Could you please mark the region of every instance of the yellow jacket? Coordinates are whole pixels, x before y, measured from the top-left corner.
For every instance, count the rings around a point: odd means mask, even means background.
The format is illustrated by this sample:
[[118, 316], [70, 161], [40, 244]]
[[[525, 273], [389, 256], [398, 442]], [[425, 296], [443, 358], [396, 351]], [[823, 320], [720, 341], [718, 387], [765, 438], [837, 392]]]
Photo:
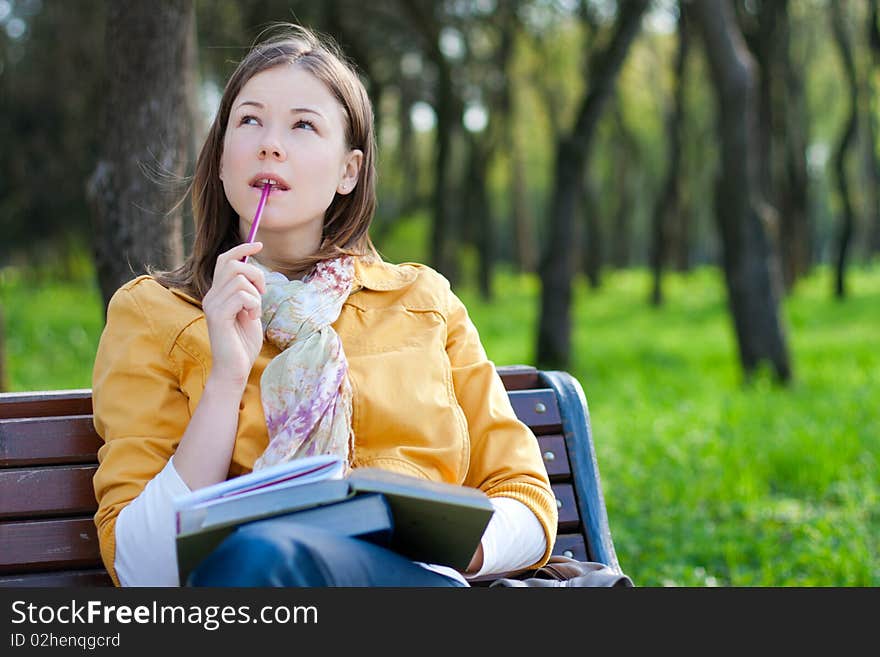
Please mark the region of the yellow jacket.
[[[343, 342], [353, 391], [352, 425], [355, 438], [352, 467], [375, 466], [420, 477], [480, 488], [490, 496], [514, 497], [534, 511], [544, 528], [548, 547], [538, 564], [546, 563], [556, 536], [557, 508], [538, 446], [529, 429], [516, 418], [505, 390], [461, 301], [452, 292], [446, 279], [427, 266], [408, 263], [399, 266], [356, 258], [354, 288], [333, 326]], [[94, 426], [105, 443], [98, 452], [99, 467], [93, 481], [99, 507], [95, 516], [103, 561], [115, 582], [115, 521], [121, 509], [136, 497], [173, 455], [204, 389], [212, 361], [207, 326], [201, 303], [181, 291], [165, 288], [149, 276], [140, 276], [121, 287], [110, 301], [93, 371]], [[260, 396], [260, 376], [278, 350], [266, 340], [253, 368], [240, 405], [239, 420], [229, 478], [247, 473], [269, 442]]]

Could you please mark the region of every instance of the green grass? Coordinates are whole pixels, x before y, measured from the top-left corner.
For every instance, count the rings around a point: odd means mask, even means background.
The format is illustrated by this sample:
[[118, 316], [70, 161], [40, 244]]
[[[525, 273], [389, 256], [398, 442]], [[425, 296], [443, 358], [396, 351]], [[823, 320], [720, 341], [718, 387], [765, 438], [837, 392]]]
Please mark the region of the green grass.
[[[591, 291], [579, 280], [575, 290], [572, 373], [581, 381], [587, 395], [611, 528], [621, 565], [639, 584], [683, 586], [875, 586], [880, 584], [880, 418], [880, 266], [851, 273], [851, 297], [842, 303], [830, 298], [831, 282], [827, 272], [818, 272], [800, 284], [784, 305], [796, 378], [789, 388], [775, 387], [767, 375], [743, 385], [720, 272], [711, 268], [666, 279], [667, 304], [658, 310], [645, 304], [651, 281], [645, 272], [609, 273], [600, 291]], [[461, 293], [495, 363], [532, 362], [538, 285], [534, 279], [502, 274], [498, 281], [498, 301], [485, 306], [470, 289]]]
[[69, 281], [52, 280], [10, 267], [0, 270], [0, 304], [5, 320], [5, 348], [8, 388], [13, 391], [81, 388], [90, 388], [92, 366], [104, 320], [101, 297], [93, 272], [89, 271]]
[[[608, 273], [600, 290], [589, 290], [580, 279], [575, 288], [572, 371], [587, 393], [610, 525], [621, 565], [639, 586], [880, 586], [880, 374], [880, 266], [852, 271], [850, 278], [851, 297], [842, 303], [832, 299], [829, 272], [819, 271], [800, 283], [784, 307], [796, 379], [788, 389], [774, 386], [767, 375], [743, 385], [720, 273], [712, 268], [666, 278], [666, 306], [655, 310], [646, 303], [650, 280], [644, 271]], [[8, 373], [12, 390], [90, 387], [91, 365], [102, 324], [100, 295], [89, 275], [73, 283], [48, 283], [27, 279], [14, 269], [0, 273], [0, 303], [5, 314]], [[498, 272], [495, 302], [484, 304], [471, 286], [458, 289], [479, 329], [489, 356], [497, 364], [532, 363], [539, 285], [534, 277]]]

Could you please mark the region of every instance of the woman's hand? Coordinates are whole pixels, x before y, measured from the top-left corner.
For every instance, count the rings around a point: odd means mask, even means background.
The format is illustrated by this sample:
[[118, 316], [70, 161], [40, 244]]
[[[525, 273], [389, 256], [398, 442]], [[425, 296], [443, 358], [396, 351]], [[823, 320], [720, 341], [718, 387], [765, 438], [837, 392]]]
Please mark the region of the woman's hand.
[[481, 540], [464, 574], [472, 575], [478, 572], [482, 568], [484, 560], [484, 554]]
[[263, 273], [253, 265], [240, 262], [245, 255], [251, 256], [262, 250], [262, 242], [240, 244], [217, 257], [212, 285], [203, 298], [203, 307], [206, 317], [211, 347], [212, 365], [210, 377], [219, 383], [230, 384], [244, 388], [254, 362], [262, 347], [263, 333], [261, 322], [261, 296], [266, 289]]

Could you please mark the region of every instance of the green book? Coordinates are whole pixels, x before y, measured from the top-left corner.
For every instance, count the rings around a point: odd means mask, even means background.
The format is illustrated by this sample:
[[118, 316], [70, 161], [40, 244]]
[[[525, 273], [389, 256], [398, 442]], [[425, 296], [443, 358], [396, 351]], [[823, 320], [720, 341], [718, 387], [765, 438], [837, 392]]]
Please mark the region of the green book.
[[[282, 477], [277, 481], [254, 486], [248, 475], [197, 491], [175, 501], [177, 525], [177, 552], [180, 581], [185, 582], [191, 570], [241, 524], [284, 515], [293, 522], [302, 521], [321, 526], [344, 535], [382, 537], [382, 544], [415, 561], [447, 565], [465, 571], [494, 511], [489, 498], [480, 490], [439, 482], [433, 482], [376, 468], [357, 468], [346, 477], [338, 478], [338, 471], [330, 471], [324, 479]], [[393, 522], [393, 530], [381, 534], [381, 512], [368, 517], [358, 516], [354, 505], [346, 509], [346, 500], [380, 494], [389, 507]], [[331, 519], [329, 506], [337, 506]], [[300, 466], [288, 465], [293, 472]]]
[[352, 471], [347, 479], [356, 493], [382, 493], [388, 501], [394, 518], [394, 529], [390, 548], [415, 561], [447, 565], [462, 571], [466, 569], [495, 510], [486, 494], [477, 489], [440, 482], [434, 482], [377, 468], [360, 468]]

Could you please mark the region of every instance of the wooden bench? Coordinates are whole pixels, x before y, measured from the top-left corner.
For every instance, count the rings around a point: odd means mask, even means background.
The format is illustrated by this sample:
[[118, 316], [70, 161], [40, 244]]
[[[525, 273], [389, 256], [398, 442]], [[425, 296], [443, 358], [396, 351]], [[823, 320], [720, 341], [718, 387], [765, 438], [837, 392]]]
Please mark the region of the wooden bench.
[[[101, 562], [96, 528], [93, 519], [97, 506], [91, 481], [97, 466], [96, 452], [102, 443], [92, 424], [91, 393], [90, 389], [0, 394], [0, 586], [108, 586], [113, 585]], [[591, 434], [588, 409], [581, 385], [568, 373], [543, 371], [527, 366], [507, 366], [498, 368], [517, 416], [536, 434], [559, 506], [558, 536], [553, 552], [581, 560], [598, 561], [620, 570], [611, 537]]]

